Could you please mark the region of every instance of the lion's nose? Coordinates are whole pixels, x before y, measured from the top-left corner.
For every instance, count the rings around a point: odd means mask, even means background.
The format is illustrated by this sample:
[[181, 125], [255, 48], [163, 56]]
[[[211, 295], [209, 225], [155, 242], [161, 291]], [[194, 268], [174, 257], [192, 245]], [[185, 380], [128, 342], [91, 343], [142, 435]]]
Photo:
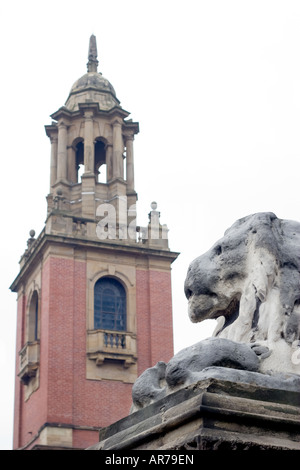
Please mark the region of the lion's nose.
[[185, 295], [187, 299], [188, 301], [189, 299], [193, 294], [192, 290], [190, 288], [186, 287], [184, 289]]
[[206, 256], [202, 255], [194, 260], [189, 266], [187, 274], [184, 285], [184, 289], [185, 295], [188, 301], [193, 295], [206, 295], [211, 296], [215, 295], [214, 291], [214, 287], [219, 280], [220, 280], [219, 273], [212, 271], [209, 261]]
[[187, 274], [187, 276], [184, 283], [184, 292], [187, 299], [188, 300], [194, 294], [192, 285], [192, 281], [190, 273], [190, 267], [189, 270]]
[[191, 263], [188, 268], [187, 274], [186, 277], [184, 284], [184, 292], [187, 299], [188, 300], [194, 294], [193, 283], [194, 276], [193, 275], [193, 263]]

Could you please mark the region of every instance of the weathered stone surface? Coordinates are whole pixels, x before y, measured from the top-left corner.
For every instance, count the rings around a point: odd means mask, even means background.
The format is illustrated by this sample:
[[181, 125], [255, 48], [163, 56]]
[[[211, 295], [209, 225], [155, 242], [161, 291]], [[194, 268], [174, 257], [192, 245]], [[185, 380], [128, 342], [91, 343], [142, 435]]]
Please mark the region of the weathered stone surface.
[[300, 392], [281, 390], [249, 384], [244, 384], [218, 379], [210, 378], [180, 389], [100, 431], [100, 442], [89, 450], [129, 450], [133, 449], [160, 450], [166, 449], [170, 450], [235, 449], [277, 449], [284, 450], [293, 449], [300, 450]]
[[164, 362], [160, 361], [153, 367], [146, 370], [135, 382], [133, 386], [132, 393], [134, 407], [140, 408], [148, 405], [159, 398], [162, 398], [166, 393], [166, 387], [162, 387], [162, 381], [165, 377], [166, 365]]
[[281, 220], [271, 213], [258, 213], [237, 221], [209, 251], [192, 262], [188, 270], [185, 286], [185, 292], [189, 302], [189, 316], [194, 323], [209, 318], [218, 318], [219, 322], [214, 338], [209, 338], [185, 349], [176, 354], [168, 364], [160, 363], [147, 371], [138, 378], [133, 388], [133, 403], [132, 412], [172, 392], [177, 388], [188, 385], [206, 377], [214, 376], [264, 386], [275, 386], [281, 389], [294, 389], [299, 386], [300, 372], [300, 224], [292, 221]]
[[184, 383], [192, 383], [197, 381], [197, 374], [209, 366], [217, 366], [238, 369], [253, 371], [258, 371], [259, 367], [259, 359], [255, 352], [247, 345], [220, 338], [210, 338], [183, 349], [171, 359], [166, 368], [166, 379], [167, 385], [171, 388]]
[[[190, 347], [184, 349], [175, 355], [168, 364], [160, 362], [153, 367], [146, 370], [134, 383], [132, 392], [133, 402], [131, 412], [136, 411], [172, 393], [178, 389], [205, 379], [214, 378], [228, 380], [232, 382], [247, 384], [255, 384], [256, 386], [296, 392], [300, 390], [300, 375], [289, 373], [260, 373], [260, 356], [248, 345], [221, 338], [209, 338]], [[266, 350], [258, 347], [258, 353], [262, 353]]]
[[261, 371], [288, 372], [300, 373], [299, 361], [296, 357], [299, 351], [300, 315], [300, 222], [279, 219], [272, 213], [258, 213], [238, 220], [209, 251], [193, 261], [190, 265], [185, 283], [185, 292], [189, 302], [189, 315], [192, 322], [199, 322], [207, 318], [216, 318], [220, 321], [214, 335], [243, 343], [256, 342], [269, 349], [270, 353], [261, 364]]

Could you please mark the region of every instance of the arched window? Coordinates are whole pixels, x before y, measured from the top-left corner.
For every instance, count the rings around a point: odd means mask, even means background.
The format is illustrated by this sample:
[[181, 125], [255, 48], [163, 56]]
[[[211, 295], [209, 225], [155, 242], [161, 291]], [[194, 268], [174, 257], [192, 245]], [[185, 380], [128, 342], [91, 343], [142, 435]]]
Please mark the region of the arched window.
[[35, 290], [31, 298], [29, 310], [28, 332], [28, 340], [29, 342], [33, 342], [38, 340], [38, 294], [36, 290]]
[[126, 293], [124, 288], [120, 282], [115, 279], [106, 277], [98, 280], [95, 285], [94, 290], [94, 329], [102, 329], [122, 331], [126, 331]]

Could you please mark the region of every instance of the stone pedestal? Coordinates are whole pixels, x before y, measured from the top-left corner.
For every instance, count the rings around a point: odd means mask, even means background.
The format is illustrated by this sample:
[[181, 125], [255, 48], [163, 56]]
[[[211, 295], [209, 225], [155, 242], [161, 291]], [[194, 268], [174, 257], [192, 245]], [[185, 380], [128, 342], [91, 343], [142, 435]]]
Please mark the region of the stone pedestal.
[[188, 386], [173, 393], [100, 431], [100, 442], [87, 450], [111, 450], [115, 451], [144, 450], [255, 450], [300, 450], [300, 393], [290, 391], [274, 389], [210, 378]]

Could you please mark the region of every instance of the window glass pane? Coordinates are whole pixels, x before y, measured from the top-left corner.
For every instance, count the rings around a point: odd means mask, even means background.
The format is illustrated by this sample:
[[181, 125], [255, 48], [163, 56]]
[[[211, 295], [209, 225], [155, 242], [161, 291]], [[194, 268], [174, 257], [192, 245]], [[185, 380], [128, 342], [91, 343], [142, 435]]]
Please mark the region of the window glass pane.
[[114, 296], [110, 295], [106, 296], [107, 295], [103, 295], [102, 300], [102, 309], [103, 311], [112, 312], [112, 314], [115, 310], [115, 300]]
[[38, 295], [37, 291], [34, 291], [31, 298], [29, 307], [28, 328], [28, 341], [32, 342], [33, 341], [37, 341], [38, 339]]
[[126, 295], [125, 290], [121, 283], [112, 278], [102, 278], [95, 284], [94, 295], [94, 328], [99, 329], [118, 330], [122, 331], [126, 330]]

